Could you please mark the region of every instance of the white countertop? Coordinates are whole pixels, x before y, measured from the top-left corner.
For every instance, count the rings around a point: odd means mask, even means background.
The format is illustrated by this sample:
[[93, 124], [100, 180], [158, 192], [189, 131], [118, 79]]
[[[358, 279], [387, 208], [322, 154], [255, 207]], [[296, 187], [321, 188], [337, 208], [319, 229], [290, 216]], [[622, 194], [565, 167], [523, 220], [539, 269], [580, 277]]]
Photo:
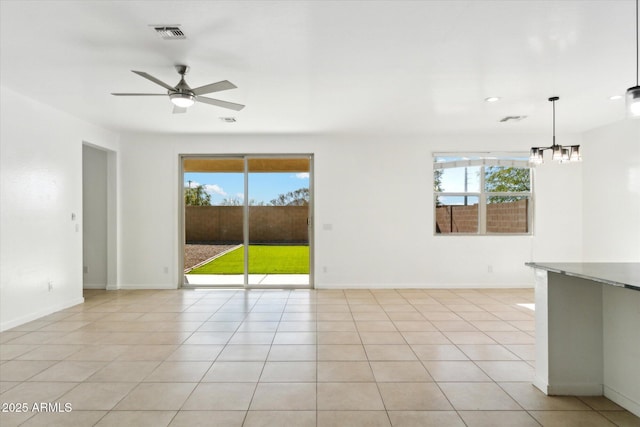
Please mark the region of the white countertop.
[[524, 264], [534, 268], [586, 279], [614, 286], [622, 287], [634, 290], [640, 291], [640, 263], [591, 263], [573, 262], [567, 263], [545, 262], [529, 262]]

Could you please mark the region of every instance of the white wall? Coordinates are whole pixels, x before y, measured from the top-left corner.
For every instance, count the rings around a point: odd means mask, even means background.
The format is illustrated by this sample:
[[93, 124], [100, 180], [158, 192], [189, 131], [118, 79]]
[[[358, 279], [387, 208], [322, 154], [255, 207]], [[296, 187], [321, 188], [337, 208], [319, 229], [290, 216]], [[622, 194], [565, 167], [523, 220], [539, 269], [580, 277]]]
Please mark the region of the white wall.
[[[160, 142], [156, 137], [139, 138], [123, 140], [121, 147], [126, 149], [120, 152], [120, 194], [119, 227], [120, 233], [119, 254], [119, 276], [118, 285], [122, 288], [176, 288], [178, 282], [177, 269], [179, 252], [177, 240], [178, 190], [178, 162], [173, 145]], [[182, 140], [183, 136], [176, 139]]]
[[[568, 163], [560, 164], [549, 160], [534, 169], [535, 215], [536, 219], [534, 226], [535, 238], [533, 248], [532, 260], [539, 262], [581, 262], [583, 255], [582, 222], [583, 190], [582, 175], [583, 163]], [[565, 137], [559, 144], [580, 144], [579, 140], [569, 140]], [[585, 150], [584, 156], [589, 156], [588, 150]]]
[[[178, 220], [180, 207], [179, 154], [288, 153], [313, 153], [315, 157], [315, 244], [316, 287], [492, 287], [531, 286], [531, 271], [522, 264], [531, 260], [580, 260], [582, 243], [582, 201], [581, 179], [589, 180], [581, 165], [545, 165], [535, 171], [535, 236], [433, 236], [432, 153], [459, 151], [525, 151], [545, 138], [528, 135], [460, 136], [236, 135], [222, 136], [125, 134], [120, 144], [118, 136], [2, 88], [2, 148], [1, 287], [1, 326], [5, 329], [82, 301], [82, 234], [74, 230], [82, 228], [82, 142], [111, 150], [107, 155], [109, 207], [108, 222], [108, 286], [126, 288], [175, 288], [181, 279]], [[637, 172], [628, 169], [628, 193], [637, 194]], [[564, 137], [563, 143], [580, 143], [580, 136]], [[585, 144], [585, 166], [589, 155], [590, 144]], [[323, 230], [323, 224], [332, 224], [332, 230]], [[53, 282], [53, 290], [49, 292], [47, 282]]]
[[[75, 231], [82, 228], [82, 142], [111, 150], [107, 156], [108, 194], [112, 200], [108, 208], [108, 256], [119, 260], [109, 263], [108, 284], [124, 288], [175, 288], [181, 279], [178, 222], [180, 205], [179, 154], [288, 153], [313, 153], [315, 157], [315, 259], [317, 287], [407, 287], [528, 286], [533, 283], [531, 271], [522, 264], [527, 261], [640, 261], [640, 121], [623, 121], [577, 136], [562, 136], [562, 144], [582, 143], [585, 162], [575, 165], [546, 164], [535, 171], [535, 236], [433, 236], [432, 152], [473, 151], [525, 151], [545, 138], [528, 135], [461, 136], [236, 135], [220, 136], [127, 134], [119, 144], [119, 136], [1, 87], [2, 120], [0, 139], [1, 180], [0, 255], [0, 330], [11, 327], [82, 301], [82, 233]], [[611, 148], [621, 156], [606, 155]], [[323, 224], [332, 224], [332, 230], [323, 230]]]
[[84, 144], [82, 148], [83, 202], [83, 288], [105, 289], [107, 284], [107, 235], [108, 225], [107, 206], [107, 152]]
[[[2, 116], [0, 133], [0, 330], [7, 329], [83, 301], [82, 288], [82, 141], [117, 149], [118, 135], [79, 120], [60, 111], [22, 96], [4, 87], [0, 87], [0, 109]], [[48, 291], [49, 280], [54, 287]], [[72, 220], [72, 213], [77, 216]]]
[[584, 135], [585, 154], [583, 164], [584, 206], [584, 260], [594, 262], [640, 262], [640, 120], [625, 120], [589, 132]]
[[[563, 228], [565, 238], [558, 240], [554, 233], [541, 233], [545, 238], [526, 236], [433, 236], [432, 152], [455, 151], [527, 151], [531, 145], [540, 145], [540, 138], [531, 136], [505, 135], [489, 137], [465, 136], [306, 136], [302, 135], [214, 136], [177, 136], [125, 135], [122, 144], [122, 197], [121, 288], [174, 288], [180, 281], [178, 240], [179, 202], [179, 154], [284, 153], [315, 153], [315, 247], [316, 287], [465, 287], [476, 286], [495, 287], [532, 286], [532, 272], [522, 264], [533, 259], [541, 247], [551, 260], [570, 253], [571, 258], [580, 256], [581, 208], [580, 165], [558, 170], [546, 166], [536, 173], [536, 224]], [[566, 188], [551, 183], [559, 178], [574, 190], [566, 194]], [[559, 211], [567, 218], [559, 224], [554, 221]], [[331, 230], [323, 230], [323, 224], [331, 224]], [[152, 206], [153, 216], [146, 215]], [[563, 201], [558, 210], [557, 200]], [[548, 243], [537, 241], [550, 238]]]

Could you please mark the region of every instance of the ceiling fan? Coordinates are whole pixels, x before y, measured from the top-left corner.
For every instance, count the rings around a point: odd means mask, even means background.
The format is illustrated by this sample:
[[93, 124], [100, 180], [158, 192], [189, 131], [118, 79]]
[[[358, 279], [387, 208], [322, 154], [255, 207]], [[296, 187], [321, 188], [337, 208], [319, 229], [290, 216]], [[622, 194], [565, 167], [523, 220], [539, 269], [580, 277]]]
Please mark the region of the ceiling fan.
[[189, 71], [189, 67], [185, 65], [175, 65], [176, 71], [180, 74], [181, 78], [178, 84], [174, 87], [169, 85], [145, 72], [132, 70], [132, 72], [161, 86], [167, 90], [167, 94], [139, 93], [112, 93], [112, 95], [119, 96], [169, 96], [170, 99], [174, 106], [173, 111], [174, 114], [186, 112], [188, 107], [192, 106], [196, 102], [200, 102], [237, 111], [243, 109], [245, 105], [205, 97], [200, 95], [237, 88], [236, 86], [227, 80], [209, 84], [192, 89], [186, 82], [184, 78], [185, 74]]

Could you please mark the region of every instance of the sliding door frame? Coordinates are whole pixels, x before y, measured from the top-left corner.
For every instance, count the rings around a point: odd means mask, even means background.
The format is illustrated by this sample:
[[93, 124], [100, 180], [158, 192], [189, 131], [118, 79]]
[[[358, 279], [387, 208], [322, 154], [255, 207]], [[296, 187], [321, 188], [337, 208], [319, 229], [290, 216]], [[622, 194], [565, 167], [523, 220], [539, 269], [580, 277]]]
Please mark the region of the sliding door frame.
[[[246, 154], [179, 154], [178, 211], [178, 237], [180, 253], [178, 259], [179, 287], [192, 288], [220, 288], [261, 289], [313, 289], [315, 285], [315, 273], [314, 262], [315, 258], [314, 195], [314, 153], [292, 153], [280, 154], [274, 153]], [[249, 172], [248, 161], [256, 158], [269, 159], [305, 158], [309, 159], [309, 198], [307, 226], [308, 230], [309, 258], [309, 270], [308, 285], [249, 285], [248, 259], [249, 253]], [[193, 286], [185, 283], [184, 264], [184, 257], [186, 241], [185, 230], [184, 179], [185, 172], [184, 164], [185, 159], [243, 159], [244, 171], [243, 231], [244, 253], [244, 285], [223, 285]]]

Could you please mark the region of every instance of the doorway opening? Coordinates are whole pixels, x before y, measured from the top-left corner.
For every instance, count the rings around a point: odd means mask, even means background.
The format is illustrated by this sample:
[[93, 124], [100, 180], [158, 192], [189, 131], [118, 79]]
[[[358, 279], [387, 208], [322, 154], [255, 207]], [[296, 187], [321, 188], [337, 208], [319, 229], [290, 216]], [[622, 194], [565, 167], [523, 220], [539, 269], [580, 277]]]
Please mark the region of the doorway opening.
[[308, 288], [313, 287], [313, 246], [312, 217], [313, 197], [312, 154], [290, 155], [181, 156], [181, 189], [183, 193], [181, 223], [183, 250], [183, 287], [226, 287], [230, 286], [250, 288]]
[[83, 142], [82, 163], [83, 176], [82, 181], [83, 200], [82, 219], [83, 258], [83, 289], [116, 289], [117, 271], [116, 216], [117, 212], [116, 199], [116, 152], [100, 148]]

